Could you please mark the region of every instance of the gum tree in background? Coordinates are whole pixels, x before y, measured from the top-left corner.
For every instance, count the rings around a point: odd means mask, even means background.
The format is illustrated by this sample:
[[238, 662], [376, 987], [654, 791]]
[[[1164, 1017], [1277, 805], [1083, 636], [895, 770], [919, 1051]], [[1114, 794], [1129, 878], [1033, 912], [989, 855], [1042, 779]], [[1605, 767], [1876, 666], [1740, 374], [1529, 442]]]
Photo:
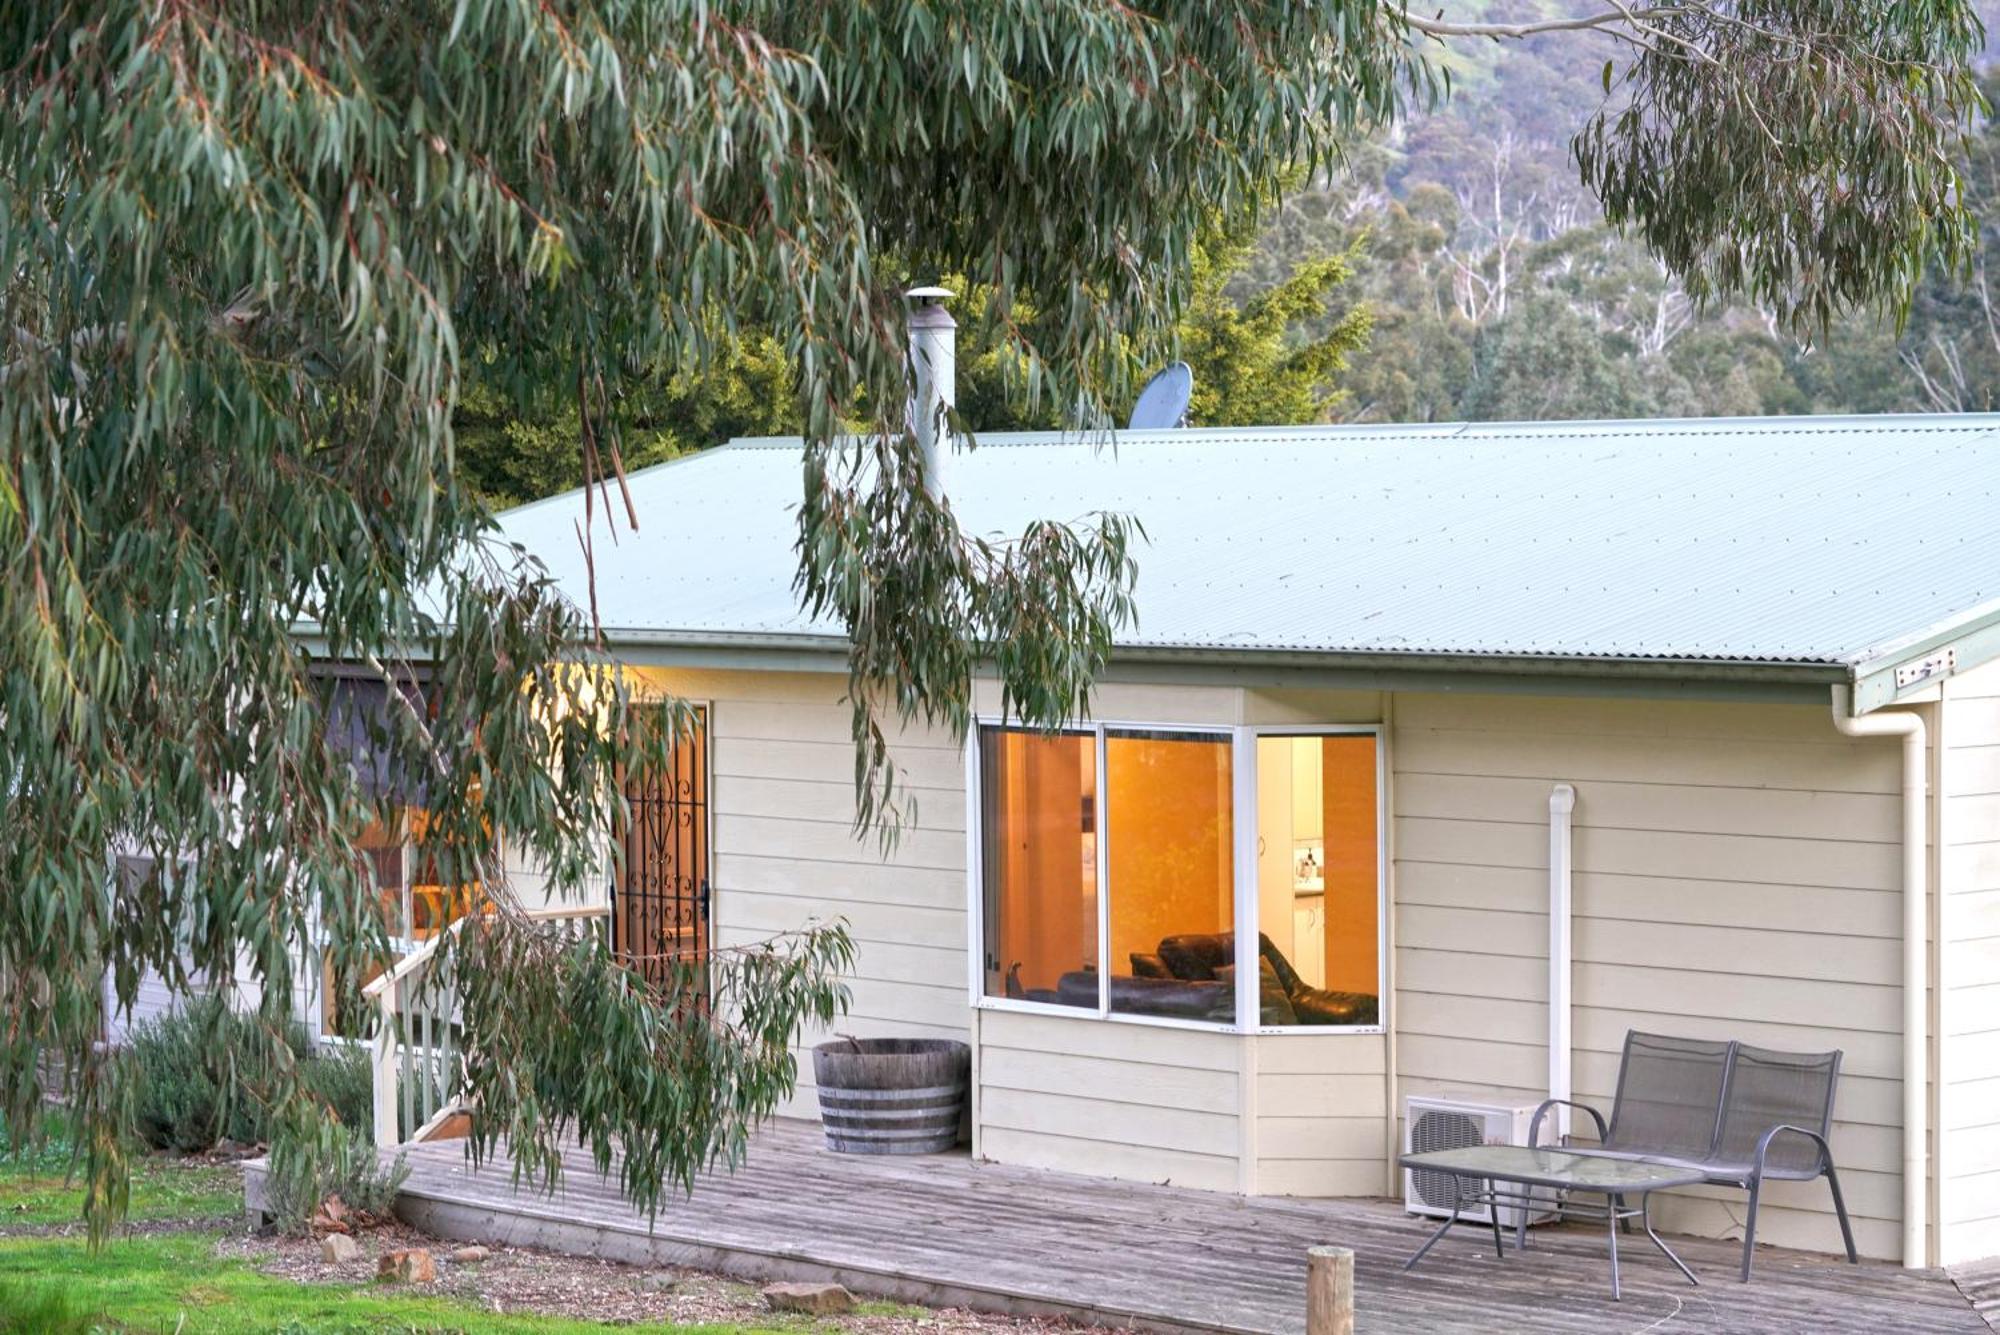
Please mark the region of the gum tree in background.
[[[885, 737], [898, 720], [964, 728], [973, 660], [990, 657], [1015, 714], [1048, 725], [1077, 710], [1131, 605], [1133, 524], [1113, 515], [976, 540], [915, 483], [897, 293], [910, 279], [954, 271], [979, 284], [1016, 393], [1094, 427], [1185, 311], [1192, 240], [1203, 217], [1241, 215], [1431, 91], [1434, 43], [1512, 34], [1365, 0], [1106, 3], [1101, 0], [884, 0], [870, 6], [688, 0], [12, 0], [0, 14], [0, 662], [5, 848], [0, 850], [0, 1095], [11, 1134], [33, 1129], [47, 1072], [58, 1071], [85, 1122], [92, 1221], [101, 1229], [121, 1208], [127, 1104], [98, 1038], [108, 975], [121, 1006], [148, 967], [184, 991], [197, 974], [236, 975], [277, 1025], [318, 915], [344, 972], [386, 957], [354, 838], [385, 800], [361, 789], [329, 738], [314, 664], [340, 659], [389, 692], [375, 741], [434, 811], [421, 848], [448, 881], [494, 880], [501, 839], [542, 859], [572, 892], [618, 805], [611, 776], [665, 746], [615, 670], [594, 660], [589, 612], [563, 604], [521, 554], [505, 550], [455, 465], [451, 416], [469, 374], [520, 414], [572, 412], [600, 523], [665, 521], [627, 513], [615, 408], [633, 376], [703, 370], [721, 339], [751, 329], [776, 340], [808, 443], [800, 491], [799, 595], [850, 627], [859, 822], [892, 828], [904, 811]], [[1979, 36], [1968, 4], [1770, 0], [1624, 7], [1569, 21], [1618, 36], [1603, 112], [1577, 128], [1582, 177], [1696, 294], [1742, 291], [1806, 328], [1849, 303], [1905, 299], [1927, 261], [1962, 262], [1971, 238], [1949, 165], [1976, 98], [1966, 64]], [[741, 957], [729, 976], [758, 1001], [735, 1027], [688, 1031], [691, 1012], [502, 915], [464, 938], [468, 1035], [483, 1124], [547, 1174], [561, 1118], [599, 1145], [646, 1127], [624, 1185], [643, 1206], [740, 1144], [791, 1077], [784, 1039], [836, 1006], [845, 938], [823, 932]], [[110, 859], [129, 846], [167, 869], [112, 897]], [[613, 1050], [632, 1080], [584, 1081]]]
[[[1322, 422], [1344, 397], [1334, 379], [1366, 339], [1369, 319], [1363, 311], [1329, 319], [1326, 309], [1351, 276], [1347, 254], [1303, 258], [1242, 302], [1225, 290], [1248, 264], [1256, 235], [1247, 216], [1231, 231], [1205, 226], [1190, 254], [1191, 277], [1181, 317], [1171, 331], [1172, 344], [1192, 368], [1197, 389], [1189, 424], [1200, 426]], [[797, 434], [790, 367], [769, 335], [749, 332], [715, 339], [705, 367], [651, 372], [628, 382], [614, 409], [626, 468], [661, 462], [740, 436]], [[577, 450], [578, 414], [573, 404], [556, 405], [552, 416], [533, 420], [517, 416], [508, 402], [474, 375], [461, 398], [453, 423], [461, 475], [494, 506], [518, 505], [576, 487], [584, 469]], [[966, 329], [957, 346], [957, 407], [962, 421], [980, 431], [1061, 429], [1066, 423], [1063, 408], [1046, 400], [1029, 406], [1018, 392], [1018, 360], [1003, 342], [1037, 317], [1017, 300], [1007, 329], [985, 319], [988, 291], [956, 274], [942, 280], [958, 295], [951, 309]]]

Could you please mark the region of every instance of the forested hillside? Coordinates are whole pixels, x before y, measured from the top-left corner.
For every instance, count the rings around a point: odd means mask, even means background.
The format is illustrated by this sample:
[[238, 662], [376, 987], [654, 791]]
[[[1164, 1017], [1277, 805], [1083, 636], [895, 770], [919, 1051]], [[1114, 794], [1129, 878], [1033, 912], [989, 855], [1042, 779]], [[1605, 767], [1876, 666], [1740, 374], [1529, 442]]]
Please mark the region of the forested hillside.
[[[1968, 177], [1969, 192], [1984, 223], [1979, 263], [1960, 283], [1932, 274], [1900, 334], [1892, 311], [1846, 319], [1809, 352], [1753, 307], [1702, 313], [1644, 247], [1606, 227], [1570, 156], [1570, 133], [1606, 95], [1600, 77], [1612, 40], [1599, 34], [1549, 33], [1518, 42], [1466, 44], [1445, 55], [1454, 87], [1444, 106], [1355, 151], [1345, 173], [1292, 195], [1229, 291], [1245, 300], [1308, 258], [1350, 251], [1353, 278], [1337, 292], [1325, 320], [1367, 309], [1372, 333], [1341, 374], [1338, 419], [1372, 421], [1965, 410], [2000, 407], [2000, 320], [1988, 271], [2000, 242], [2000, 125], [1981, 126]], [[1515, 22], [1578, 11], [1576, 0], [1499, 0], [1446, 5], [1447, 17]], [[1999, 2], [1982, 8], [1989, 32], [1988, 99], [2000, 100], [1990, 36], [2000, 16]]]
[[[1191, 416], [1197, 425], [1984, 410], [2000, 407], [2000, 122], [1979, 125], [1967, 165], [1967, 193], [1984, 224], [1971, 273], [1929, 276], [1901, 329], [1893, 312], [1851, 314], [1807, 347], [1767, 312], [1744, 303], [1706, 313], [1640, 242], [1607, 227], [1571, 156], [1571, 137], [1606, 97], [1606, 63], [1618, 50], [1605, 33], [1568, 31], [1503, 42], [1461, 40], [1432, 54], [1449, 76], [1449, 96], [1429, 111], [1413, 108], [1391, 133], [1352, 146], [1343, 170], [1290, 191], [1260, 233], [1216, 220], [1197, 245], [1193, 292], [1176, 337], [1198, 383]], [[627, 383], [615, 407], [624, 466], [636, 467], [748, 433], [796, 431], [793, 367], [771, 339], [743, 329], [707, 365], [659, 368]], [[475, 487], [500, 505], [574, 486], [581, 475], [576, 405], [560, 398], [524, 415], [474, 378], [457, 411], [459, 457]], [[960, 290], [959, 409], [975, 432], [1062, 424], [1061, 404], [1025, 402], [1001, 355], [981, 289], [960, 276], [928, 274]], [[1521, 22], [1599, 9], [1603, 0], [1452, 0], [1440, 8], [1451, 21]], [[1988, 102], [2000, 101], [1999, 0], [1986, 3]]]

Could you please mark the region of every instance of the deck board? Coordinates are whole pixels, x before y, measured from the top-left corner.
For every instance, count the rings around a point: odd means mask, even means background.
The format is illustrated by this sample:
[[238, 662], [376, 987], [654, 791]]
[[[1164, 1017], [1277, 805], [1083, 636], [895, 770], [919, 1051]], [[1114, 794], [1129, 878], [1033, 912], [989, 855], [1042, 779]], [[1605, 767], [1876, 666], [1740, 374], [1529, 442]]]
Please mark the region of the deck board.
[[1412, 1273], [1399, 1268], [1429, 1227], [1389, 1202], [1256, 1198], [972, 1162], [963, 1154], [898, 1160], [826, 1153], [812, 1123], [776, 1121], [759, 1131], [741, 1170], [705, 1178], [691, 1197], [669, 1201], [651, 1230], [580, 1150], [566, 1156], [565, 1186], [553, 1197], [511, 1187], [507, 1163], [470, 1169], [457, 1142], [414, 1147], [398, 1213], [440, 1236], [541, 1246], [641, 1263], [695, 1264], [755, 1278], [835, 1278], [862, 1292], [1006, 1312], [1065, 1315], [1111, 1324], [1278, 1335], [1303, 1329], [1305, 1249], [1323, 1243], [1354, 1248], [1358, 1327], [1367, 1332], [1533, 1331], [1810, 1332], [1857, 1335], [1904, 1331], [1983, 1335], [1989, 1328], [1971, 1300], [1942, 1273], [1761, 1248], [1752, 1285], [1735, 1282], [1738, 1249], [1731, 1243], [1676, 1237], [1671, 1242], [1704, 1282], [1691, 1287], [1637, 1234], [1621, 1245], [1626, 1300], [1610, 1301], [1601, 1232], [1580, 1224], [1536, 1231], [1529, 1252], [1495, 1260], [1488, 1233], [1468, 1227], [1445, 1241]]

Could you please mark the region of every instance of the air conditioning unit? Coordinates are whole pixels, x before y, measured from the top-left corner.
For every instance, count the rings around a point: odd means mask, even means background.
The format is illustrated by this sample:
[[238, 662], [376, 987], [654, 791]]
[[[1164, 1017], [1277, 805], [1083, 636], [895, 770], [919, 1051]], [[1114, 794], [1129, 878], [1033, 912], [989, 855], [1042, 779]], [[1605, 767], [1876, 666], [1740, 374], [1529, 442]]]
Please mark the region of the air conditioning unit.
[[[1403, 1147], [1407, 1154], [1488, 1144], [1526, 1145], [1536, 1105], [1513, 1106], [1484, 1103], [1452, 1096], [1406, 1096]], [[1452, 1214], [1455, 1186], [1452, 1175], [1433, 1171], [1405, 1170], [1405, 1207], [1409, 1213], [1444, 1218]], [[1469, 1205], [1460, 1211], [1460, 1219], [1479, 1224], [1491, 1223], [1491, 1208]], [[1521, 1212], [1520, 1206], [1508, 1205], [1499, 1208], [1501, 1227], [1515, 1228]], [[1537, 1209], [1529, 1213], [1528, 1224], [1537, 1224], [1554, 1220], [1554, 1211]]]

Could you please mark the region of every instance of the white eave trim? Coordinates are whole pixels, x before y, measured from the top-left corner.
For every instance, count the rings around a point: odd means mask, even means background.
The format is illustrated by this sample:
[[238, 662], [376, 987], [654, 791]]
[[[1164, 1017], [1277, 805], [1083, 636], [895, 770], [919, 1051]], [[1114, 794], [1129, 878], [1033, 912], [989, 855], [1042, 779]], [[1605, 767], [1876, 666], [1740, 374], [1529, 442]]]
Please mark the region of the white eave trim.
[[1853, 714], [1858, 717], [1892, 704], [1913, 702], [1946, 679], [2000, 658], [2000, 599], [1994, 599], [1927, 630], [1873, 649], [1855, 660], [1849, 670]]

